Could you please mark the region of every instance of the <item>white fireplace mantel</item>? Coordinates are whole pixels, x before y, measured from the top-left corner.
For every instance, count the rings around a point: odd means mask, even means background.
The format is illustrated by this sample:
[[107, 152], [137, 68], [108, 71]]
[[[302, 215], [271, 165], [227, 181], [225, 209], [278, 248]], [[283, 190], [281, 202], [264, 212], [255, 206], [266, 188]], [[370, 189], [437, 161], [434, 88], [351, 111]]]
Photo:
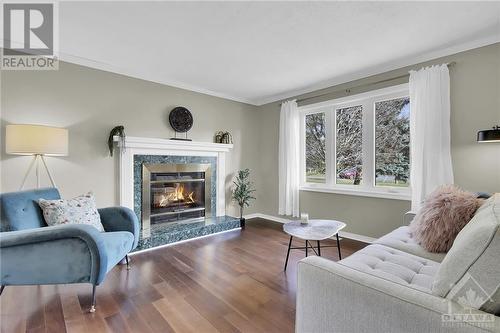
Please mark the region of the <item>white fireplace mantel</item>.
[[[217, 152], [229, 152], [233, 148], [233, 144], [225, 144], [206, 142], [189, 141], [165, 139], [157, 138], [135, 137], [126, 136], [125, 141], [125, 148], [165, 149], [171, 150], [194, 151]], [[120, 138], [116, 135], [113, 141], [120, 143]]]
[[134, 155], [169, 155], [192, 156], [213, 156], [217, 157], [217, 195], [216, 216], [225, 216], [225, 210], [225, 154], [233, 148], [233, 144], [224, 144], [205, 142], [174, 140], [156, 138], [136, 137], [126, 136], [123, 147], [119, 137], [115, 136], [114, 141], [118, 143], [120, 153], [119, 164], [120, 175], [119, 176], [119, 184], [120, 205], [133, 209], [134, 207]]

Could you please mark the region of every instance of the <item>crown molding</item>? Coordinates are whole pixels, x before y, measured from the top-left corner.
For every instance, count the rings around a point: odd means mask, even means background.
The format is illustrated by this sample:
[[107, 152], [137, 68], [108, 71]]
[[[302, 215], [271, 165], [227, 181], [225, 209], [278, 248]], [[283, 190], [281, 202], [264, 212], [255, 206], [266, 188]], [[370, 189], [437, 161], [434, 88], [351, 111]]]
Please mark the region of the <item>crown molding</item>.
[[59, 57], [61, 61], [104, 71], [129, 77], [143, 80], [168, 86], [219, 98], [252, 105], [256, 106], [255, 100], [229, 95], [224, 93], [211, 90], [181, 82], [158, 77], [154, 75], [145, 75], [131, 69], [117, 66], [112, 64], [78, 56], [63, 52], [60, 52]]
[[404, 58], [379, 65], [370, 67], [359, 71], [333, 78], [329, 80], [298, 89], [292, 90], [262, 98], [255, 99], [251, 99], [239, 96], [234, 96], [189, 84], [182, 82], [170, 80], [152, 75], [146, 75], [130, 69], [99, 61], [62, 52], [59, 55], [62, 61], [91, 68], [135, 78], [156, 83], [224, 99], [256, 106], [259, 106], [306, 94], [319, 90], [360, 79], [398, 69], [439, 58], [451, 55], [500, 42], [500, 34], [495, 34], [489, 36], [452, 46]]
[[299, 89], [285, 92], [257, 100], [255, 105], [259, 106], [288, 99], [293, 98], [327, 88], [372, 76], [380, 74], [425, 62], [482, 47], [498, 43], [500, 42], [500, 33], [467, 42], [436, 50], [408, 57], [402, 58], [398, 60], [375, 66], [370, 67], [356, 72], [344, 75]]

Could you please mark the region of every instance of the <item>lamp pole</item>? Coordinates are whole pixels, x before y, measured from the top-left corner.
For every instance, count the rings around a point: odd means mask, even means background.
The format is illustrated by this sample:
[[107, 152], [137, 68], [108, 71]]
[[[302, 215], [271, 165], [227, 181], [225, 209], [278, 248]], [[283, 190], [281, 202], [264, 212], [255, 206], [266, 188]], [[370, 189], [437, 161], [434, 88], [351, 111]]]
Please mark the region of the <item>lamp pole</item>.
[[37, 188], [40, 188], [40, 178], [41, 180], [40, 173], [40, 161], [41, 161], [49, 177], [51, 183], [53, 187], [56, 187], [55, 182], [50, 172], [49, 168], [48, 168], [44, 157], [43, 154], [34, 154], [31, 162], [21, 184], [20, 189], [21, 191], [24, 187], [27, 179], [30, 173], [34, 166], [35, 166], [35, 170], [37, 182]]

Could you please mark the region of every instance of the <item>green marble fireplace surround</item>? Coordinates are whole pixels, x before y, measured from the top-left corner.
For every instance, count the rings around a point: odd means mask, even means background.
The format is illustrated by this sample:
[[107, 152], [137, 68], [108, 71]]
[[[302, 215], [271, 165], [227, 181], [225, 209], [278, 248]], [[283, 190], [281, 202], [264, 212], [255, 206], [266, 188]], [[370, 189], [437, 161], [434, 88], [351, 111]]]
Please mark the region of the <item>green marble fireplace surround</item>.
[[211, 168], [210, 178], [211, 177], [209, 193], [211, 193], [210, 200], [211, 210], [204, 220], [192, 220], [155, 223], [151, 225], [148, 233], [142, 232], [140, 238], [138, 246], [134, 251], [139, 251], [172, 243], [180, 241], [212, 234], [237, 228], [240, 226], [238, 218], [227, 216], [215, 217], [217, 197], [217, 157], [213, 156], [193, 156], [171, 155], [134, 155], [134, 211], [143, 228], [142, 212], [143, 180], [143, 164], [210, 164]]
[[141, 208], [142, 196], [142, 172], [143, 164], [211, 164], [211, 176], [210, 188], [211, 196], [211, 212], [216, 212], [217, 192], [216, 186], [217, 184], [217, 158], [213, 156], [190, 156], [168, 155], [134, 155], [134, 210], [139, 220], [142, 224], [141, 216], [142, 206]]
[[[181, 241], [234, 229], [240, 227], [239, 218], [227, 216], [225, 210], [226, 179], [225, 168], [225, 162], [226, 154], [230, 152], [232, 145], [187, 141], [179, 142], [174, 140], [136, 137], [127, 137], [123, 147], [120, 146], [120, 205], [132, 208], [140, 221], [141, 229], [139, 243], [135, 251], [140, 251]], [[182, 183], [183, 170], [189, 170], [198, 165], [206, 168], [204, 186], [205, 212], [205, 216], [183, 219], [186, 215], [180, 207], [177, 214], [176, 209], [163, 211], [159, 207], [155, 207], [156, 217], [155, 221], [148, 219], [154, 200], [142, 200], [143, 193], [149, 196], [151, 188], [155, 185], [150, 181], [143, 182], [143, 177], [155, 177], [154, 172], [163, 172], [173, 166], [175, 170], [173, 174], [166, 173], [160, 176], [167, 178], [158, 181], [167, 188], [171, 182]], [[168, 217], [167, 221], [156, 221], [169, 214], [177, 215], [177, 220]], [[143, 192], [143, 186], [148, 186], [147, 190]], [[142, 209], [144, 204], [148, 205], [146, 210]], [[169, 166], [163, 170], [162, 164]], [[144, 173], [144, 166], [148, 172]], [[154, 171], [150, 173], [152, 166]]]

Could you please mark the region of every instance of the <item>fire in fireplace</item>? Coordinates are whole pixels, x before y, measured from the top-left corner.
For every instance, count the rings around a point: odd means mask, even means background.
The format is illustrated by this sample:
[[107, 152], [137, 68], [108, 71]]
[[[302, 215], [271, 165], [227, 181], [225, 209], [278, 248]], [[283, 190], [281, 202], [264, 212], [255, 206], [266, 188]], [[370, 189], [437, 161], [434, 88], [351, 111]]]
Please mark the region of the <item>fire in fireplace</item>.
[[149, 229], [152, 223], [171, 222], [182, 220], [202, 219], [210, 215], [210, 208], [211, 204], [210, 195], [210, 187], [211, 175], [210, 164], [143, 164], [142, 215], [142, 229]]
[[175, 187], [166, 188], [162, 189], [156, 193], [153, 199], [153, 208], [159, 208], [168, 207], [174, 205], [180, 204], [190, 206], [188, 205], [193, 204], [196, 202], [194, 197], [195, 193], [194, 191], [189, 193], [185, 190], [185, 186], [180, 183], [175, 183]]
[[150, 204], [151, 206], [150, 219], [152, 223], [173, 221], [181, 219], [205, 217], [205, 172], [151, 172], [150, 191]]

